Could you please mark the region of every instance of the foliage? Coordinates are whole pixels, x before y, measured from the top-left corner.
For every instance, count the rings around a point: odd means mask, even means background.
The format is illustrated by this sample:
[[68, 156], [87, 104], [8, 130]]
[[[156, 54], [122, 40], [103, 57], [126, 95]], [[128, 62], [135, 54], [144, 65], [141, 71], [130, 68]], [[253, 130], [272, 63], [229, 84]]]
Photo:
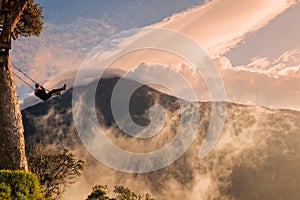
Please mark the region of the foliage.
[[45, 196], [50, 199], [58, 199], [62, 194], [65, 190], [67, 185], [74, 183], [75, 178], [81, 175], [85, 162], [81, 160], [77, 160], [74, 156], [68, 149], [64, 149], [63, 151], [58, 153], [54, 151], [54, 149], [48, 147], [44, 147], [41, 143], [31, 148], [30, 152], [28, 156], [28, 162], [29, 170], [36, 174], [40, 179], [40, 183], [42, 187], [42, 191]]
[[23, 12], [19, 21], [13, 31], [13, 38], [15, 39], [21, 36], [27, 37], [32, 36], [39, 36], [43, 27], [43, 23], [42, 21], [43, 17], [42, 12], [42, 8], [39, 3], [35, 3], [34, 0], [29, 0]]
[[11, 199], [16, 199], [29, 200], [33, 199], [37, 200], [41, 200], [45, 199], [42, 194], [40, 188], [39, 182], [37, 176], [29, 172], [21, 171], [0, 170], [0, 199], [10, 200]]
[[86, 200], [154, 200], [148, 193], [144, 195], [133, 193], [129, 188], [122, 186], [115, 186], [114, 190], [112, 191], [115, 193], [115, 197], [111, 198], [107, 196], [108, 190], [107, 186], [97, 185], [93, 187], [93, 189], [92, 193], [88, 196]]
[[128, 188], [123, 186], [115, 186], [114, 193], [116, 193], [116, 199], [119, 200], [155, 200], [148, 194], [145, 195], [137, 194], [133, 192]]
[[97, 185], [93, 187], [93, 191], [92, 192], [87, 198], [87, 200], [113, 200], [113, 199], [108, 197], [107, 194], [108, 190], [107, 186]]
[[10, 186], [9, 186], [3, 182], [1, 183], [0, 184], [0, 199], [7, 199], [7, 200], [11, 199], [11, 190]]

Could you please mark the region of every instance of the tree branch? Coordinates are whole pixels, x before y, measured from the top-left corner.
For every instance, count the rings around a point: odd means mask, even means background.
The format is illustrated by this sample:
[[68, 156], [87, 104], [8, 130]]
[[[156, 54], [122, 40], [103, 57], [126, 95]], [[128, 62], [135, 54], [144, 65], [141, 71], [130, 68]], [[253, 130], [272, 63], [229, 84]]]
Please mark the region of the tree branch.
[[[14, 30], [18, 22], [20, 21], [23, 10], [25, 9], [27, 4], [30, 1], [28, 0], [17, 0], [15, 3], [15, 4], [12, 9], [12, 19], [11, 32], [12, 34]], [[13, 39], [16, 39], [17, 37], [13, 35], [12, 35]]]

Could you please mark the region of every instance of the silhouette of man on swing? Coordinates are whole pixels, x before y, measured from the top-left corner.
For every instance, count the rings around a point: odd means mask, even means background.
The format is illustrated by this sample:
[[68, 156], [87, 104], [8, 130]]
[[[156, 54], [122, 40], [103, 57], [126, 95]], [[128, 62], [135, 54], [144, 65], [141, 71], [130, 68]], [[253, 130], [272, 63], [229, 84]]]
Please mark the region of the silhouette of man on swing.
[[36, 82], [34, 92], [35, 96], [36, 96], [43, 100], [43, 101], [47, 101], [49, 99], [54, 95], [61, 95], [61, 91], [67, 90], [66, 89], [66, 84], [64, 84], [64, 86], [62, 88], [54, 89], [48, 92], [46, 92], [46, 89], [42, 86], [37, 83]]

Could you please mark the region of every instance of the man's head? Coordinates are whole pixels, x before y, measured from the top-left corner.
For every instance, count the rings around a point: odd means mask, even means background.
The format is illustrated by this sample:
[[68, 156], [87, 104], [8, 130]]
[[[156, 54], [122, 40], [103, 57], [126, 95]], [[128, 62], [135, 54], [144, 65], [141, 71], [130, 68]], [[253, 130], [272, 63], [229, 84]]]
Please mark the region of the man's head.
[[35, 88], [39, 88], [40, 85], [37, 83], [35, 84]]

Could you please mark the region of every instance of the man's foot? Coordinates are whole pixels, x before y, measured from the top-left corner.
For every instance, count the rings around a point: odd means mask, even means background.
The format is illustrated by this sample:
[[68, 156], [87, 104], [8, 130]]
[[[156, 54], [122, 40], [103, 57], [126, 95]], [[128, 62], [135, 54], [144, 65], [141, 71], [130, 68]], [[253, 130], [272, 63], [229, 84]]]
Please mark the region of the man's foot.
[[66, 90], [66, 84], [64, 84], [63, 89], [64, 90]]

